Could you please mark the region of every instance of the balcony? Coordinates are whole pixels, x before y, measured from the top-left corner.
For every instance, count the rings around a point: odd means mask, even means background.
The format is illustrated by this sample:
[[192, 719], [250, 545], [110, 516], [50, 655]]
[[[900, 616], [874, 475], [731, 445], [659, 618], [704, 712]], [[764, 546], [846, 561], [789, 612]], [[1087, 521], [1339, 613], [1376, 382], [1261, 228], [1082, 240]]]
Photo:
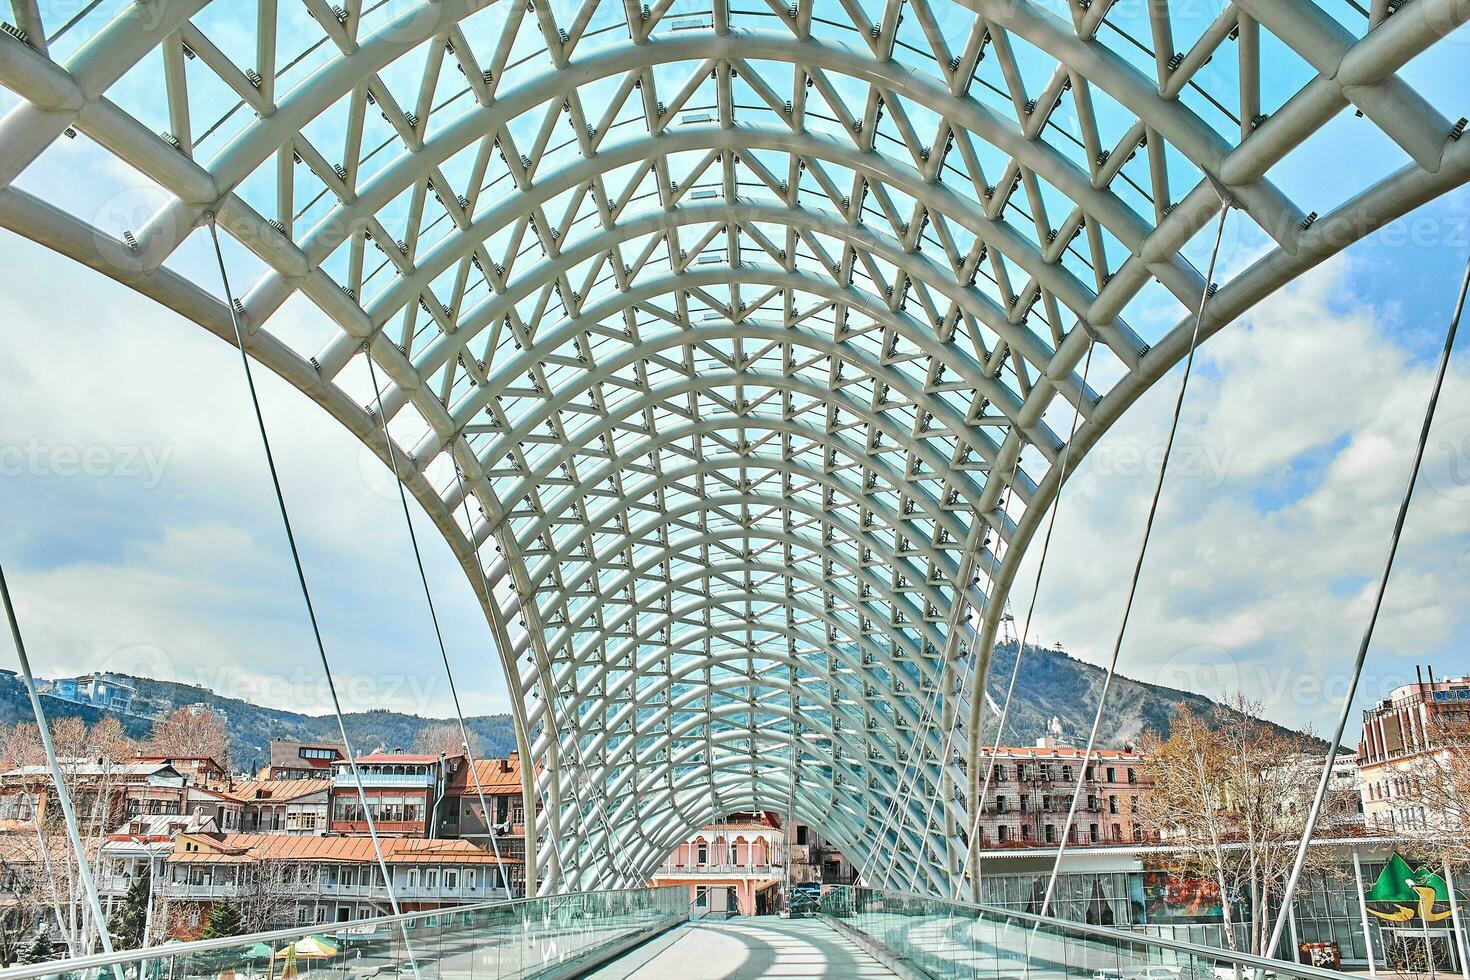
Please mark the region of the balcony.
[[[376, 787], [415, 788], [426, 789], [436, 786], [436, 776], [433, 772], [419, 773], [380, 773], [365, 769], [361, 773], [363, 787]], [[342, 767], [337, 770], [334, 776], [334, 783], [337, 788], [348, 789], [356, 789], [358, 784], [351, 767]]]
[[665, 863], [655, 872], [655, 876], [682, 877], [751, 877], [778, 878], [784, 876], [784, 865], [776, 863], [749, 864], [702, 864], [680, 865]]
[[[387, 821], [379, 820], [373, 825], [379, 835], [400, 835], [423, 836], [426, 824], [422, 821]], [[329, 827], [331, 833], [342, 834], [370, 834], [370, 828], [367, 820], [334, 820]]]

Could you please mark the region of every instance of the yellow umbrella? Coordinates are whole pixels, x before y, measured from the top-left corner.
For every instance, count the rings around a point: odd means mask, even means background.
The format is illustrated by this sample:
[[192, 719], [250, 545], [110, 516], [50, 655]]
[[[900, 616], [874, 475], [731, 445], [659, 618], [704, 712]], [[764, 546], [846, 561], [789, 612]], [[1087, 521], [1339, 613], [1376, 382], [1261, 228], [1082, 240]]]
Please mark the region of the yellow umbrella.
[[313, 935], [305, 937], [286, 947], [276, 955], [280, 957], [298, 958], [307, 960], [320, 959], [327, 959], [337, 955], [339, 951], [338, 945], [333, 941], [325, 937]]

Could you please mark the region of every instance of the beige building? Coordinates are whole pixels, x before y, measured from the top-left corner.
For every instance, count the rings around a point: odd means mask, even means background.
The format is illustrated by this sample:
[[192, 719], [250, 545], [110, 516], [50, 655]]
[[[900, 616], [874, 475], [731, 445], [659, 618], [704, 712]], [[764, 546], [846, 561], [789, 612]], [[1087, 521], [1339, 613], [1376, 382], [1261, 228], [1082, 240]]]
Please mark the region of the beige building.
[[1425, 782], [1446, 766], [1448, 751], [1438, 731], [1446, 727], [1463, 728], [1470, 724], [1470, 675], [1436, 680], [1431, 668], [1413, 684], [1403, 685], [1364, 713], [1363, 735], [1357, 754], [1364, 820], [1368, 829], [1380, 832], [1407, 832], [1444, 827], [1447, 823], [1460, 824], [1460, 817], [1443, 814], [1425, 794]]
[[[1157, 835], [1144, 824], [1139, 803], [1149, 784], [1142, 771], [1143, 755], [1132, 748], [1094, 750], [1091, 763], [1083, 768], [1084, 748], [1060, 744], [1054, 738], [1042, 738], [1032, 747], [1002, 747], [996, 752], [980, 820], [980, 848], [1026, 847], [1055, 845], [1061, 838], [1081, 768], [1083, 783], [1069, 843], [1098, 844], [1133, 844], [1155, 840]], [[979, 763], [983, 773], [990, 770], [991, 752], [982, 752]]]

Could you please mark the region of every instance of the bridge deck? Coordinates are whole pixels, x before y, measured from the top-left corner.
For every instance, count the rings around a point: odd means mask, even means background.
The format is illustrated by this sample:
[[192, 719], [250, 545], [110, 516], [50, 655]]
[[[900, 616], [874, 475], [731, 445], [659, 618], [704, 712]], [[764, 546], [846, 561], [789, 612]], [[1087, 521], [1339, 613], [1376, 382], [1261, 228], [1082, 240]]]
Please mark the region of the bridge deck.
[[845, 978], [887, 978], [895, 975], [852, 941], [818, 920], [759, 917], [699, 922], [681, 926], [588, 975], [596, 980], [742, 980], [759, 977], [797, 978], [814, 977]]

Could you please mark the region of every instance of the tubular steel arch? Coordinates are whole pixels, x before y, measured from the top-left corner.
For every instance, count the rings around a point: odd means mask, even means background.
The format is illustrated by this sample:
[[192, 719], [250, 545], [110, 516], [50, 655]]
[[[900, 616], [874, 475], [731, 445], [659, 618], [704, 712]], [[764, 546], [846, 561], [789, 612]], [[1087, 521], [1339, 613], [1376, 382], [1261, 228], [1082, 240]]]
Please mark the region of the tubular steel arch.
[[[1235, 0], [1117, 4], [1107, 0], [771, 0], [737, 11], [725, 0], [343, 0], [107, 0], [68, 24], [38, 0], [0, 0], [14, 30], [0, 35], [0, 224], [120, 281], [231, 341], [230, 314], [198, 254], [207, 214], [231, 237], [249, 353], [315, 400], [383, 459], [389, 457], [363, 376], [368, 356], [389, 380], [382, 399], [404, 482], [450, 544], [480, 598], [512, 697], [528, 813], [542, 797], [527, 875], [542, 890], [626, 883], [651, 872], [685, 834], [731, 809], [792, 809], [859, 860], [887, 853], [938, 892], [961, 873], [984, 702], [965, 683], [983, 684], [1007, 589], [1066, 472], [1184, 352], [1206, 283], [1193, 261], [1223, 200], [1242, 212], [1242, 246], [1262, 256], [1211, 293], [1199, 322], [1207, 338], [1268, 294], [1374, 229], [1470, 179], [1470, 144], [1400, 70], [1470, 20], [1470, 0], [1361, 5], [1355, 0]], [[1341, 114], [1357, 110], [1399, 156], [1343, 203], [1319, 200], [1278, 165]], [[1097, 340], [1091, 388], [1075, 373], [1091, 339]], [[300, 331], [288, 311], [304, 301], [320, 329]], [[52, 188], [82, 183], [95, 197], [52, 199]], [[1069, 448], [1057, 435], [1075, 407], [1081, 422]]]

